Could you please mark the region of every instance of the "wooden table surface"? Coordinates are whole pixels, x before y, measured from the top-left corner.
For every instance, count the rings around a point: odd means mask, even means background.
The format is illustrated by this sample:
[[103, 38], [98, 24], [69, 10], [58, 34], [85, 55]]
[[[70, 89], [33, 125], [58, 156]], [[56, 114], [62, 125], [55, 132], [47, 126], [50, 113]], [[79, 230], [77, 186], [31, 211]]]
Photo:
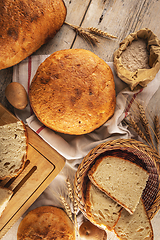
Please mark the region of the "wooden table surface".
[[[50, 42], [43, 46], [36, 52], [33, 54], [50, 54], [58, 50], [64, 49], [75, 48], [82, 48], [90, 50], [106, 61], [113, 61], [113, 53], [118, 47], [120, 42], [129, 34], [142, 28], [148, 28], [152, 30], [158, 37], [160, 40], [160, 29], [159, 25], [160, 19], [160, 0], [91, 0], [64, 0], [67, 8], [67, 13], [66, 22], [73, 24], [77, 26], [86, 27], [95, 27], [107, 32], [113, 35], [117, 36], [117, 39], [111, 40], [109, 39], [99, 38], [100, 42], [97, 46], [92, 46], [80, 37], [68, 26], [64, 24], [61, 29], [58, 33]], [[9, 103], [7, 101], [5, 97], [5, 89], [8, 84], [12, 81], [12, 76], [13, 68], [11, 68], [0, 70], [0, 102], [11, 111], [13, 110]]]
[[[58, 50], [74, 48], [80, 48], [87, 49], [93, 52], [106, 61], [109, 62], [113, 61], [113, 55], [114, 51], [118, 48], [120, 42], [131, 33], [143, 28], [148, 28], [152, 30], [157, 36], [160, 40], [160, 0], [92, 0], [64, 0], [67, 8], [67, 13], [66, 22], [79, 26], [86, 28], [87, 27], [95, 27], [101, 30], [109, 33], [117, 37], [117, 39], [111, 39], [99, 38], [100, 43], [96, 46], [92, 46], [83, 39], [76, 34], [74, 30], [69, 27], [68, 25], [64, 24], [61, 29], [53, 39], [43, 46], [36, 52], [33, 54], [51, 54]], [[13, 67], [0, 71], [0, 103], [13, 113], [13, 108], [8, 102], [5, 97], [5, 89], [8, 84], [12, 81]], [[153, 105], [151, 102], [150, 104], [152, 107]], [[157, 94], [157, 98], [160, 96]], [[160, 88], [158, 91], [160, 92]]]

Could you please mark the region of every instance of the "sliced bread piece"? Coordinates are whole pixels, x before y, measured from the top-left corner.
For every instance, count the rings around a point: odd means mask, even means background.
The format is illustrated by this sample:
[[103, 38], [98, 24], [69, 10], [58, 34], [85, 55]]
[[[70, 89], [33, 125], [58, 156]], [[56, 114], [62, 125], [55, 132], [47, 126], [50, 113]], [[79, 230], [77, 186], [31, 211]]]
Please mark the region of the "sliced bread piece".
[[153, 238], [153, 231], [152, 226], [149, 219], [148, 218], [147, 213], [144, 206], [142, 199], [140, 199], [140, 201], [137, 207], [135, 212], [132, 215], [128, 213], [129, 212], [124, 209], [122, 210], [120, 219], [119, 220], [114, 229], [116, 235], [122, 240], [152, 240]]
[[138, 204], [143, 191], [146, 185], [147, 180], [149, 176], [148, 172], [136, 164], [122, 158], [113, 156], [105, 156], [98, 159], [97, 160], [91, 169], [88, 174], [89, 178], [99, 189], [103, 191], [114, 200], [118, 202], [122, 206], [132, 215]]
[[7, 177], [13, 177], [19, 174], [20, 172], [23, 168], [24, 163], [26, 159], [27, 151], [27, 132], [25, 126], [22, 121], [17, 121], [16, 123], [12, 123], [1, 126], [0, 127], [0, 179], [4, 179]]
[[122, 208], [119, 204], [109, 197], [103, 192], [100, 190], [94, 185], [93, 185], [91, 181], [89, 181], [87, 185], [86, 196], [86, 211], [88, 219], [96, 225], [97, 225], [103, 228], [104, 229], [112, 230], [116, 224], [120, 216], [120, 213]]
[[13, 194], [14, 193], [10, 190], [6, 188], [0, 187], [0, 218], [2, 214], [8, 203], [10, 199]]

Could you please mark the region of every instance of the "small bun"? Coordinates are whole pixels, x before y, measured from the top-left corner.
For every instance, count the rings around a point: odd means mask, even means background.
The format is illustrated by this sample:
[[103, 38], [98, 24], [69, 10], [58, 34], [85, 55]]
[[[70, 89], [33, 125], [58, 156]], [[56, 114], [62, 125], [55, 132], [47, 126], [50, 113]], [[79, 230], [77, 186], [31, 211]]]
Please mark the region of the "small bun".
[[90, 222], [90, 221], [87, 220], [83, 222], [79, 229], [79, 233], [81, 238], [81, 240], [107, 240], [107, 235], [105, 231], [99, 228]]

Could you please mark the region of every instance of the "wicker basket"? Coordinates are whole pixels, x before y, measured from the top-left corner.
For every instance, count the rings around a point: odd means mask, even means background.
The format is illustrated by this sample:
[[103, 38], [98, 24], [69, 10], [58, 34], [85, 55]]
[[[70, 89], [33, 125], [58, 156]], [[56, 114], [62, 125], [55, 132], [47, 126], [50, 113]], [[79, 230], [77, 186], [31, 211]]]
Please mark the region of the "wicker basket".
[[156, 166], [156, 162], [160, 162], [160, 158], [153, 149], [142, 143], [142, 142], [131, 139], [116, 139], [118, 140], [109, 141], [105, 143], [99, 145], [90, 151], [83, 160], [81, 164], [80, 164], [76, 173], [74, 186], [75, 188], [75, 197], [77, 201], [80, 210], [81, 210], [85, 217], [87, 217], [86, 213], [85, 204], [85, 195], [86, 185], [88, 181], [88, 171], [92, 166], [96, 160], [100, 155], [107, 155], [120, 156], [125, 159], [127, 159], [141, 166], [149, 172], [149, 178], [146, 187], [143, 192], [142, 197], [144, 203], [149, 217], [151, 220], [160, 208], [160, 193], [159, 178], [159, 174]]

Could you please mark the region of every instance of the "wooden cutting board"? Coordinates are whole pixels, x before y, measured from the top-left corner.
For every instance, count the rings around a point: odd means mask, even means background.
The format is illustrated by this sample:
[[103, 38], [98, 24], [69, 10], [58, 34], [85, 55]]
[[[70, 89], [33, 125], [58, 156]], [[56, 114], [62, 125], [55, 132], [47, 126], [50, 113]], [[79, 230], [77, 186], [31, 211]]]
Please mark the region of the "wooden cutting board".
[[[29, 140], [27, 161], [23, 170], [17, 177], [0, 181], [0, 185], [8, 188], [12, 190], [14, 194], [13, 195], [2, 215], [0, 219], [0, 240], [5, 234], [12, 226], [23, 214], [31, 205], [46, 188], [61, 170], [64, 166], [66, 160], [59, 154], [28, 127], [26, 126], [28, 134], [28, 140]], [[0, 104], [0, 125], [5, 125], [3, 124], [15, 122], [19, 120], [7, 110]]]

